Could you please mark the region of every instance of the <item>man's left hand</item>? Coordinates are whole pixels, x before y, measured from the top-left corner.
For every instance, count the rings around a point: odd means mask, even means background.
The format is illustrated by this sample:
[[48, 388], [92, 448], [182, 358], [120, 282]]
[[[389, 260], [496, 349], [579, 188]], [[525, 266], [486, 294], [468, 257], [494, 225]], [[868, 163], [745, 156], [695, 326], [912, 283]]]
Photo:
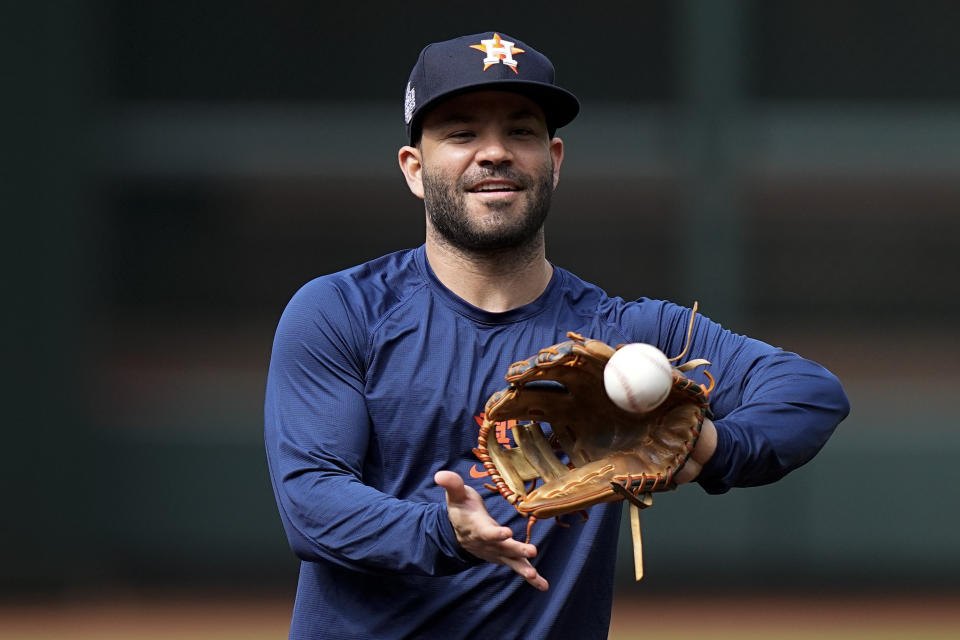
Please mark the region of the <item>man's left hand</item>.
[[703, 467], [713, 455], [717, 445], [717, 432], [715, 426], [710, 418], [704, 418], [699, 437], [693, 451], [680, 471], [674, 475], [674, 480], [677, 485], [685, 484], [694, 480], [698, 477]]

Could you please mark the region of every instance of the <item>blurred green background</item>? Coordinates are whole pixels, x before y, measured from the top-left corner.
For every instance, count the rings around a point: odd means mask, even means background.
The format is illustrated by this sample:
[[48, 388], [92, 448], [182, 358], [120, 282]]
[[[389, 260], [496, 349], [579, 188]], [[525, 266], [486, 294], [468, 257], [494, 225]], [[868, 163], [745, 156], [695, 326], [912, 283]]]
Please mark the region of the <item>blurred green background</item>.
[[7, 376], [0, 537], [0, 594], [11, 600], [121, 589], [269, 590], [292, 595], [298, 565], [285, 543], [267, 477], [262, 442], [262, 398], [273, 330], [286, 301], [308, 279], [423, 242], [423, 204], [408, 193], [394, 159], [403, 140], [402, 97], [409, 70], [425, 43], [493, 28], [522, 39], [553, 58], [560, 83], [581, 97], [582, 115], [563, 131], [568, 156], [548, 226], [548, 258], [615, 294], [699, 301], [705, 314], [725, 325], [820, 361], [843, 379], [854, 409], [818, 458], [776, 485], [708, 497], [696, 486], [663, 496], [644, 515], [646, 578], [632, 584], [630, 549], [624, 537], [619, 593], [640, 595], [690, 589], [887, 591], [960, 588], [956, 402], [960, 257], [960, 40], [956, 36], [960, 5], [946, 1], [764, 1], [319, 3], [303, 0], [118, 1], [9, 3], [3, 10], [3, 192]]

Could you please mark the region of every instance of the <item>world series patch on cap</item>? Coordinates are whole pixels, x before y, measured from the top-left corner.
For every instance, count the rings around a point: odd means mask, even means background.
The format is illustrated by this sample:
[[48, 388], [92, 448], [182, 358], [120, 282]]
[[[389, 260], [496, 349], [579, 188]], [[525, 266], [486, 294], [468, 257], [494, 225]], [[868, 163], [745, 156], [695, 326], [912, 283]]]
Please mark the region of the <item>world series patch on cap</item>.
[[554, 67], [548, 58], [528, 45], [506, 34], [491, 31], [431, 44], [424, 48], [412, 70], [406, 88], [404, 102], [404, 119], [409, 140], [412, 145], [419, 139], [422, 119], [427, 109], [441, 100], [467, 91], [484, 89], [515, 91], [526, 95], [539, 104], [545, 113], [548, 127], [552, 132], [573, 120], [579, 111], [579, 101], [572, 93], [556, 85]]

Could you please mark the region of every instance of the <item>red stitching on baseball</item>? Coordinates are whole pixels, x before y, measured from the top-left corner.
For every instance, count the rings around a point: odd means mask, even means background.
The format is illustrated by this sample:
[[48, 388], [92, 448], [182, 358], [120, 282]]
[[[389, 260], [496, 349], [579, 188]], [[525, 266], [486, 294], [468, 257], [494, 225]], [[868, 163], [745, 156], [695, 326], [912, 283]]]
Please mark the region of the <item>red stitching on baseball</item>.
[[627, 397], [628, 403], [633, 410], [638, 413], [642, 411], [642, 409], [638, 404], [634, 393], [628, 383], [629, 381], [623, 371], [617, 367], [613, 367], [613, 371], [621, 385]]

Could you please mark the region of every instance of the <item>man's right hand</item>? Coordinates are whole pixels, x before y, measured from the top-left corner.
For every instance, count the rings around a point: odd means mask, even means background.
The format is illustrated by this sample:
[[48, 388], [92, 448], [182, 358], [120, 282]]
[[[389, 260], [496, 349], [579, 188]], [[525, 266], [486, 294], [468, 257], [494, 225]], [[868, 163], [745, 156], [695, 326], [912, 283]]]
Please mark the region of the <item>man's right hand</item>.
[[531, 564], [529, 559], [536, 556], [537, 550], [534, 545], [523, 543], [513, 538], [513, 533], [510, 528], [499, 525], [487, 512], [482, 498], [472, 487], [465, 485], [461, 477], [452, 471], [438, 471], [434, 477], [435, 483], [445, 489], [449, 518], [461, 546], [474, 556], [490, 562], [506, 565], [522, 577], [532, 586], [544, 592], [550, 586]]

